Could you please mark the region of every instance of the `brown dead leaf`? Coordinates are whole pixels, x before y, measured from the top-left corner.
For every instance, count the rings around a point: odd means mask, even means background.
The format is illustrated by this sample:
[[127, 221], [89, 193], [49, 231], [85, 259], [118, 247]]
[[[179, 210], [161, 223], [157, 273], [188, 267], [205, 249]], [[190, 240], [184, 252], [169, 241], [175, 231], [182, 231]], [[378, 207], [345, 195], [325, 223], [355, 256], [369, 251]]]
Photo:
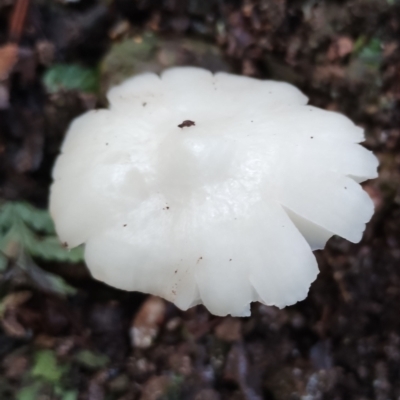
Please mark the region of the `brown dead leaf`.
[[343, 80], [346, 74], [345, 69], [338, 65], [323, 65], [315, 68], [314, 76], [315, 80], [315, 81], [323, 83], [331, 83], [331, 81], [339, 81]]
[[3, 359], [2, 365], [5, 371], [4, 375], [9, 379], [20, 379], [23, 374], [26, 370], [28, 366], [28, 360], [26, 356], [17, 354], [11, 354]]
[[385, 43], [383, 47], [383, 54], [384, 58], [387, 58], [397, 53], [399, 47], [397, 42], [395, 41], [390, 41], [392, 42]]
[[31, 298], [32, 294], [30, 291], [18, 291], [20, 292], [15, 292], [8, 295], [3, 299], [1, 303], [2, 307], [1, 308], [3, 312], [0, 314], [0, 318], [7, 311], [14, 311], [21, 305]]
[[20, 322], [17, 320], [17, 316], [15, 312], [11, 311], [6, 313], [1, 322], [2, 327], [7, 335], [11, 337], [20, 338], [27, 336], [27, 332]]
[[18, 59], [18, 46], [14, 43], [10, 43], [0, 47], [0, 81], [6, 80], [9, 76]]
[[28, 291], [21, 291], [19, 292], [11, 293], [5, 297], [1, 303], [1, 307], [0, 314], [1, 325], [7, 335], [14, 337], [25, 337], [27, 334], [27, 332], [23, 325], [20, 322], [17, 315], [19, 306], [20, 306], [30, 299], [32, 295], [32, 293]]
[[[9, 106], [9, 92], [8, 85], [3, 83], [4, 84], [0, 83], [0, 110], [3, 110], [8, 108]], [[4, 149], [4, 147], [2, 151], [0, 148], [0, 153], [5, 150]]]
[[124, 20], [119, 21], [111, 28], [109, 32], [109, 36], [112, 40], [116, 40], [122, 37], [128, 33], [130, 29], [131, 26], [128, 20], [124, 19]]
[[43, 334], [39, 334], [35, 339], [34, 341], [35, 345], [41, 348], [46, 348], [50, 349], [54, 348], [56, 341], [57, 340], [53, 337], [48, 335]]

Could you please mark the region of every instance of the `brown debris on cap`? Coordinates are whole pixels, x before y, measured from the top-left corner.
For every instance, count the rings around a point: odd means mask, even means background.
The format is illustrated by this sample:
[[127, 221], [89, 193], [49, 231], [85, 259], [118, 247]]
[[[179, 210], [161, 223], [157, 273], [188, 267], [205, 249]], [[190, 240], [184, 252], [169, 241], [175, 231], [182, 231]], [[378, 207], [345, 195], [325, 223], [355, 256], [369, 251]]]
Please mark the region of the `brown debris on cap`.
[[182, 128], [186, 127], [195, 126], [195, 122], [190, 120], [185, 120], [180, 124], [177, 126], [182, 129]]

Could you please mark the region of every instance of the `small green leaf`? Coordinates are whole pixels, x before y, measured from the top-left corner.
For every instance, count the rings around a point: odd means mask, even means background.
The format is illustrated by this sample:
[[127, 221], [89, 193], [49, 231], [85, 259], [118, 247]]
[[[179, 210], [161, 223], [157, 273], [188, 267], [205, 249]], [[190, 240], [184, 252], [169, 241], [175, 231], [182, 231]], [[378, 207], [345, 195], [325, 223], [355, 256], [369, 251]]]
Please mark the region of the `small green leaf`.
[[104, 367], [109, 361], [108, 357], [104, 355], [100, 354], [96, 354], [88, 350], [81, 350], [75, 357], [76, 361], [82, 365], [92, 369], [96, 369]]
[[43, 78], [43, 81], [49, 93], [56, 93], [62, 90], [77, 90], [83, 92], [92, 93], [97, 92], [99, 78], [98, 73], [96, 70], [73, 64], [59, 64], [53, 66], [47, 70]]
[[352, 53], [354, 54], [358, 54], [365, 45], [367, 41], [367, 37], [364, 35], [360, 35], [356, 40], [354, 43]]
[[35, 263], [29, 255], [21, 251], [17, 261], [17, 265], [28, 274], [32, 281], [43, 290], [49, 291], [63, 296], [72, 295], [76, 293], [76, 289], [66, 283], [63, 278], [57, 275], [45, 271], [41, 268], [35, 264]]
[[50, 350], [41, 350], [36, 353], [34, 365], [31, 372], [34, 377], [40, 378], [51, 383], [57, 383], [61, 378], [66, 371], [66, 367], [62, 367], [57, 364], [57, 360], [54, 352]]
[[12, 202], [6, 202], [1, 205], [0, 210], [0, 227], [1, 231], [5, 231], [11, 227], [14, 221], [14, 207]]
[[180, 375], [173, 375], [170, 383], [167, 390], [166, 399], [169, 400], [177, 400], [181, 399], [181, 395], [182, 385], [184, 381], [184, 378]]
[[41, 382], [34, 382], [34, 383], [19, 390], [16, 395], [16, 400], [36, 400], [39, 392], [41, 388], [42, 384]]
[[78, 392], [73, 390], [69, 391], [65, 391], [63, 395], [62, 396], [62, 400], [77, 400], [78, 398]]
[[55, 233], [52, 221], [47, 211], [38, 209], [25, 202], [5, 202], [0, 208], [0, 230], [7, 230], [18, 221], [22, 220], [26, 224], [38, 231], [43, 231], [44, 233], [53, 234]]
[[24, 202], [15, 202], [14, 205], [14, 209], [16, 213], [20, 216], [23, 221], [37, 231], [42, 231], [49, 234], [54, 234], [55, 232], [53, 223], [49, 214], [46, 210], [37, 209], [28, 203]]
[[359, 54], [360, 57], [364, 59], [374, 59], [381, 56], [382, 51], [383, 49], [381, 40], [377, 38], [372, 38], [361, 50]]
[[138, 72], [143, 66], [147, 62], [154, 56], [159, 40], [151, 33], [144, 33], [140, 38], [140, 40], [134, 40], [131, 38], [114, 43], [103, 60], [100, 67], [102, 84], [103, 88], [107, 89], [122, 82], [122, 81]]
[[17, 256], [21, 248], [21, 243], [20, 238], [19, 231], [16, 225], [13, 225], [9, 231], [3, 235], [0, 239], [0, 250], [4, 255], [10, 259], [15, 259]]
[[29, 249], [30, 254], [33, 256], [39, 257], [43, 259], [48, 260], [71, 262], [75, 263], [83, 260], [83, 248], [81, 247], [75, 248], [70, 250], [65, 248], [56, 237], [47, 237], [46, 239], [40, 240], [35, 241]]
[[79, 247], [71, 250], [66, 249], [60, 242], [55, 235], [54, 225], [49, 214], [46, 210], [40, 210], [25, 202], [8, 202], [2, 204], [0, 208], [0, 251], [10, 258], [16, 258], [21, 247], [32, 256], [51, 261], [68, 262], [76, 263], [83, 260], [83, 248]]
[[6, 270], [8, 264], [8, 260], [6, 256], [1, 253], [0, 254], [0, 272], [2, 272]]
[[48, 282], [51, 286], [51, 291], [52, 291], [65, 296], [70, 295], [72, 295], [76, 294], [77, 290], [73, 287], [67, 284], [64, 279], [57, 275], [46, 272], [45, 271], [46, 278]]
[[362, 35], [355, 42], [353, 50], [353, 54], [356, 55], [356, 60], [360, 63], [364, 65], [368, 68], [374, 70], [378, 70], [383, 60], [383, 48], [381, 40], [378, 38], [373, 38], [369, 40], [364, 36]]

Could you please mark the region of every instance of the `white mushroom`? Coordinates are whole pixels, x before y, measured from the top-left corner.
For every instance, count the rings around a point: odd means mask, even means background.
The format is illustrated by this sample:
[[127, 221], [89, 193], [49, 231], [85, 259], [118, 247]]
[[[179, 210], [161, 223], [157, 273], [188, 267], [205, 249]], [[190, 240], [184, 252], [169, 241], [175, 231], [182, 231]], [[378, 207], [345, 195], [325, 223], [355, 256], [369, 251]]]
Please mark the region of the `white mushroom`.
[[374, 155], [358, 144], [364, 140], [363, 130], [342, 115], [307, 105], [307, 98], [297, 88], [285, 83], [260, 80], [223, 73], [214, 74], [200, 68], [182, 67], [167, 70], [160, 76], [150, 73], [131, 78], [108, 92], [109, 109], [91, 111], [78, 118], [71, 124], [54, 169], [50, 208], [60, 240], [72, 247], [85, 243], [85, 260], [94, 277], [118, 288], [145, 292], [163, 297], [184, 310], [201, 302], [215, 315], [249, 316], [252, 301], [283, 307], [304, 299], [319, 270], [312, 250], [323, 248], [328, 238], [335, 234], [357, 243], [373, 213], [373, 203], [358, 183], [376, 177], [378, 162]]

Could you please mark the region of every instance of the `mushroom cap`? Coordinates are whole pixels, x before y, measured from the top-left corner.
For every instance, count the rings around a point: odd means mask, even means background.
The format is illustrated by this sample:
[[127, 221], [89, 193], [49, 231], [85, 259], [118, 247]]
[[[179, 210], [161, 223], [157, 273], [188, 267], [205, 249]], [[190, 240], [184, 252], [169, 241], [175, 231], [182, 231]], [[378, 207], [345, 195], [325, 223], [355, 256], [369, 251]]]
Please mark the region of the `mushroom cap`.
[[60, 240], [72, 247], [85, 243], [85, 260], [94, 277], [118, 288], [149, 293], [163, 297], [184, 310], [201, 302], [215, 315], [249, 316], [252, 301], [283, 307], [304, 299], [319, 270], [312, 250], [323, 248], [328, 238], [335, 234], [357, 243], [373, 213], [373, 202], [358, 183], [377, 176], [378, 161], [372, 153], [358, 144], [364, 140], [363, 131], [343, 115], [307, 105], [308, 99], [295, 87], [286, 83], [260, 80], [224, 73], [213, 74], [200, 68], [180, 67], [164, 71], [161, 76], [151, 73], [136, 76], [108, 91], [109, 109], [91, 111], [72, 121], [53, 171], [54, 182], [51, 188], [50, 208]]

